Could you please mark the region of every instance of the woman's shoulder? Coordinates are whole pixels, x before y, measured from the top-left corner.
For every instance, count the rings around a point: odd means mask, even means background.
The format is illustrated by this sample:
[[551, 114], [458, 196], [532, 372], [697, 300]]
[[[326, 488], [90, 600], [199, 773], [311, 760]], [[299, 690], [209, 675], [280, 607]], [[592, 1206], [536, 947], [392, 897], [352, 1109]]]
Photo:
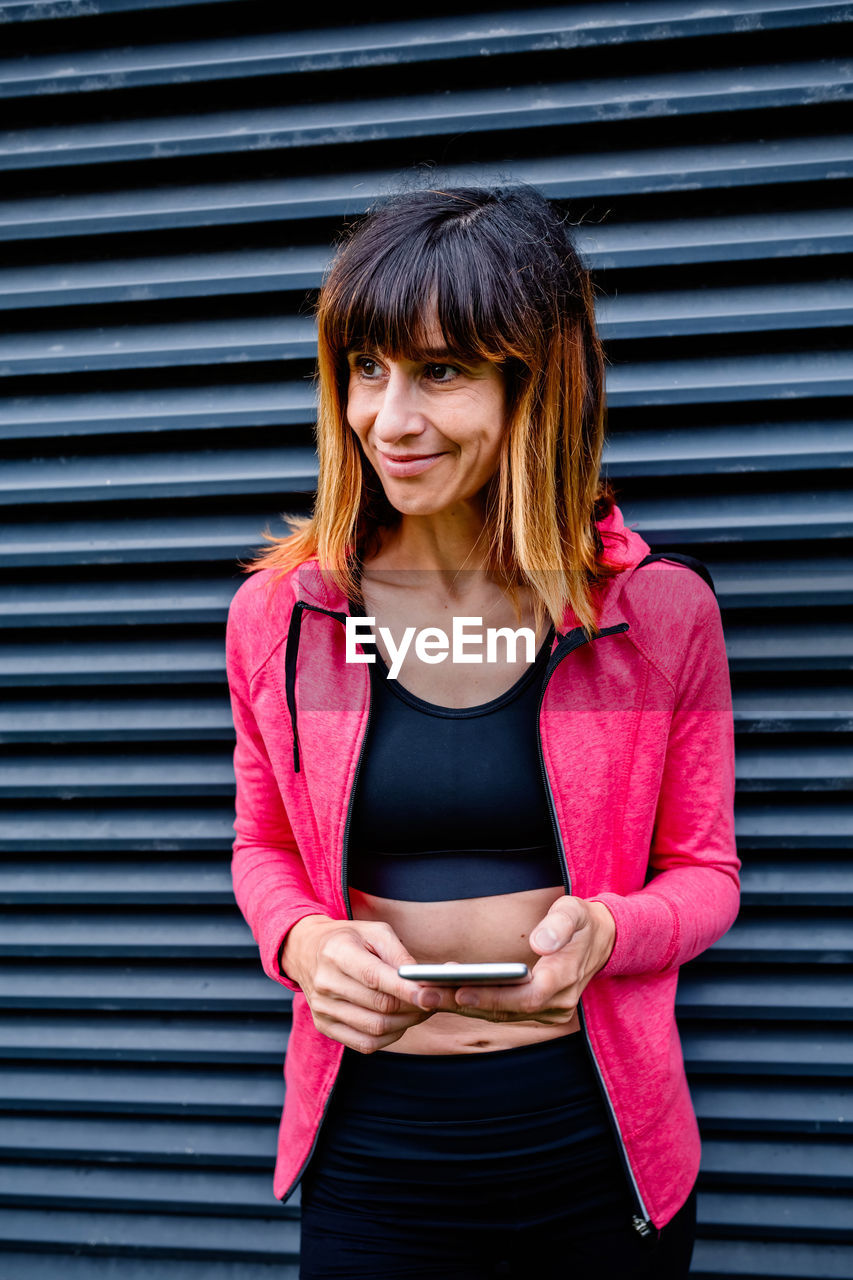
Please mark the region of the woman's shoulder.
[[288, 626], [295, 602], [299, 595], [300, 574], [305, 571], [305, 564], [284, 570], [271, 567], [256, 569], [240, 583], [229, 604], [226, 628], [226, 647], [231, 660], [238, 658], [248, 675], [260, 665], [276, 645], [286, 638]]
[[629, 623], [629, 633], [633, 641], [675, 683], [682, 669], [686, 650], [704, 638], [711, 642], [721, 634], [721, 614], [710, 573], [702, 563], [691, 557], [680, 560], [666, 557], [636, 567], [626, 574], [619, 598], [619, 615]]

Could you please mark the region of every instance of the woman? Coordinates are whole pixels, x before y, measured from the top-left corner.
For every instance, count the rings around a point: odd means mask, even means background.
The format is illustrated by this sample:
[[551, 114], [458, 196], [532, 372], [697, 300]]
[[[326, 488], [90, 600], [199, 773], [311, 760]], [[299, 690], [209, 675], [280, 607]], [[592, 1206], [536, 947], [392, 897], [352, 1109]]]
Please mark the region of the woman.
[[[228, 671], [237, 736], [234, 894], [257, 939], [265, 972], [295, 993], [274, 1193], [284, 1201], [302, 1179], [302, 1276], [526, 1277], [544, 1265], [617, 1277], [684, 1277], [692, 1251], [699, 1144], [673, 1014], [678, 968], [721, 936], [737, 914], [739, 866], [733, 836], [733, 732], [728, 672], [718, 607], [704, 566], [659, 558], [624, 522], [600, 473], [604, 428], [603, 354], [596, 334], [592, 288], [563, 223], [536, 191], [463, 189], [414, 193], [390, 201], [348, 233], [319, 301], [319, 479], [315, 514], [253, 561], [228, 615]], [[401, 979], [399, 965], [427, 961], [525, 961], [532, 975], [524, 985], [448, 988]], [[534, 653], [504, 645], [502, 661], [471, 663], [471, 646], [449, 660], [440, 642], [455, 623], [531, 633]]]

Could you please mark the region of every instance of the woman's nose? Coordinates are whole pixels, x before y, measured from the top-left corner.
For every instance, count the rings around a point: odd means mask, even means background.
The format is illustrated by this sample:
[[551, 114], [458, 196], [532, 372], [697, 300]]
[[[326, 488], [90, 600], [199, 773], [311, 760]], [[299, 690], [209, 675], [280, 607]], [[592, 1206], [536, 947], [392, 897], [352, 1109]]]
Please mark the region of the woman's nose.
[[415, 381], [412, 377], [392, 365], [375, 416], [373, 426], [374, 433], [380, 442], [391, 443], [406, 435], [419, 434], [424, 430], [425, 422]]

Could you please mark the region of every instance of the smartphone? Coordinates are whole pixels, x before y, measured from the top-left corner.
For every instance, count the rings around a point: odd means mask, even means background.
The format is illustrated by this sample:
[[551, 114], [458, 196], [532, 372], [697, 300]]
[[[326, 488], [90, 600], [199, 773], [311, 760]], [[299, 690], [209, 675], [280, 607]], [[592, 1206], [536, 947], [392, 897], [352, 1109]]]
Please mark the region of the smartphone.
[[467, 964], [449, 962], [442, 964], [408, 964], [398, 967], [398, 975], [402, 978], [432, 985], [459, 986], [474, 984], [508, 985], [526, 982], [530, 976], [528, 967], [525, 963], [509, 962], [471, 963]]

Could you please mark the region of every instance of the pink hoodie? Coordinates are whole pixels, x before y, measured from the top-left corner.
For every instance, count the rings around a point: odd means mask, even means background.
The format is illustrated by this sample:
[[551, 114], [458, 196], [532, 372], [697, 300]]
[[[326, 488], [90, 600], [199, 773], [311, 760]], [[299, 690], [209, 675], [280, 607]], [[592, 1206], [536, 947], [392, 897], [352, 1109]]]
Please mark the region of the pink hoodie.
[[[605, 903], [616, 920], [615, 950], [582, 996], [581, 1021], [619, 1137], [636, 1205], [636, 1229], [666, 1224], [687, 1198], [698, 1171], [700, 1147], [673, 1011], [679, 966], [705, 950], [731, 926], [738, 910], [739, 886], [733, 815], [734, 757], [730, 683], [719, 609], [711, 588], [690, 567], [659, 561], [635, 571], [650, 549], [615, 509], [599, 526], [609, 560], [624, 569], [602, 588], [601, 634], [588, 641], [570, 609], [555, 639], [540, 714], [540, 742], [549, 796], [563, 846], [567, 892]], [[345, 867], [349, 812], [368, 721], [371, 677], [365, 664], [346, 664], [343, 621], [349, 604], [321, 574], [315, 560], [305, 563], [269, 592], [273, 570], [260, 570], [241, 584], [230, 606], [227, 633], [227, 668], [235, 727], [236, 814], [232, 866], [235, 898], [255, 937], [266, 975], [293, 991], [293, 1023], [285, 1063], [286, 1096], [279, 1134], [273, 1193], [284, 1202], [292, 1193], [312, 1152], [341, 1062], [343, 1046], [316, 1030], [303, 992], [278, 969], [277, 957], [288, 929], [309, 913], [350, 919]]]

